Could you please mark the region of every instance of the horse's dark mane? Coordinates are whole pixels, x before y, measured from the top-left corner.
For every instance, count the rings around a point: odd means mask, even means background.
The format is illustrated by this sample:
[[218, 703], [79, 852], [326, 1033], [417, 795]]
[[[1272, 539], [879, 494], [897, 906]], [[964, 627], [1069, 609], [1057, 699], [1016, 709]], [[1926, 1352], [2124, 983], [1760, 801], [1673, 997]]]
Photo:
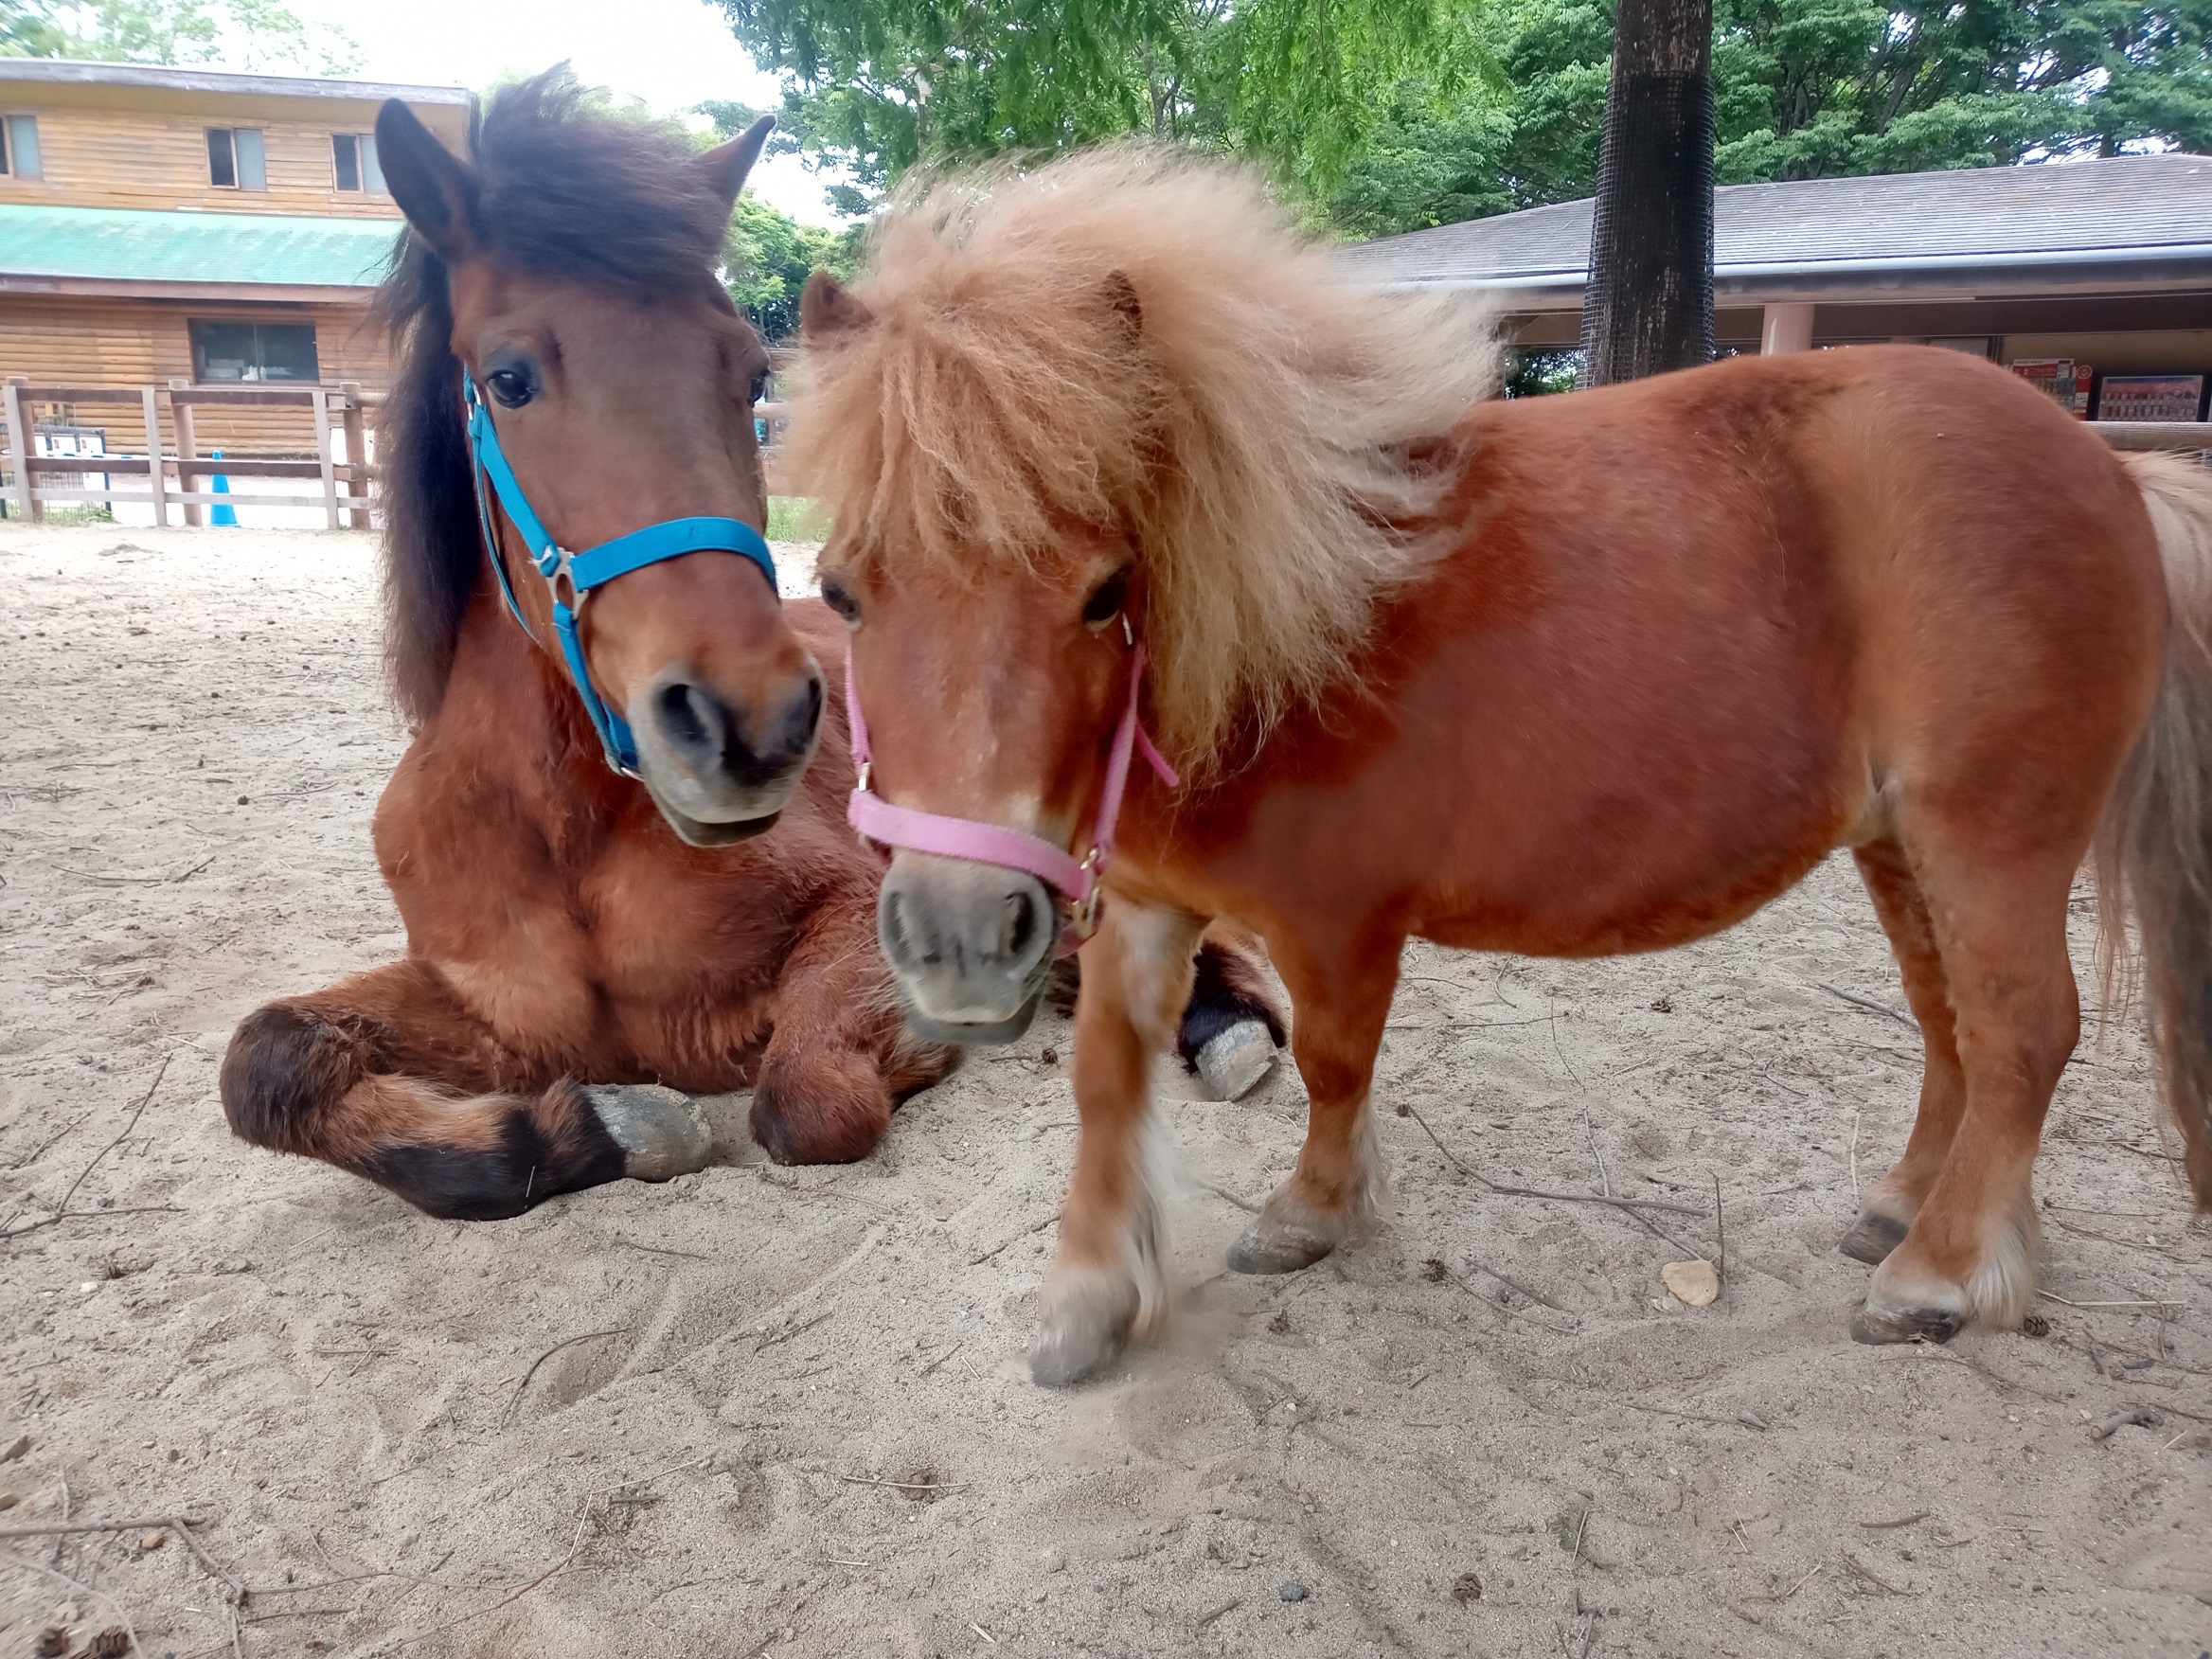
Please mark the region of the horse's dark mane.
[[[486, 255], [513, 269], [626, 291], [642, 297], [697, 287], [712, 274], [722, 246], [730, 207], [701, 171], [684, 165], [689, 153], [680, 139], [658, 128], [589, 113], [583, 93], [563, 66], [500, 91], [470, 135], [470, 156], [480, 188], [470, 230]], [[462, 619], [486, 573], [466, 446], [457, 362], [450, 350], [452, 313], [446, 264], [411, 231], [403, 231], [376, 304], [398, 361], [394, 384], [380, 423], [379, 446], [384, 490], [387, 664], [396, 699], [411, 724], [434, 717], [442, 700]]]

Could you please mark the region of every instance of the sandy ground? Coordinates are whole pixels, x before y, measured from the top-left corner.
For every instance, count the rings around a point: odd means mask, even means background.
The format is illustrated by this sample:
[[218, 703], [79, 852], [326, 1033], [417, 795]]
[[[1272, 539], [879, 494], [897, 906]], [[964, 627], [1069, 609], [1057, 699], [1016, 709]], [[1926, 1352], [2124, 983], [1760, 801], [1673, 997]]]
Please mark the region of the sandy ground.
[[[2212, 1455], [2187, 1437], [2212, 1426], [2212, 1238], [2194, 1228], [2153, 1127], [2142, 1045], [2124, 1032], [2068, 1070], [2043, 1163], [2048, 1335], [1968, 1335], [1948, 1350], [1853, 1347], [1844, 1323], [1867, 1271], [1833, 1252], [1854, 1194], [1901, 1146], [1918, 1081], [1916, 1033], [1824, 988], [1901, 1006], [1882, 940], [1845, 863], [1722, 939], [1657, 959], [1561, 965], [1412, 953], [1379, 1084], [1395, 1194], [1380, 1235], [1300, 1276], [1227, 1276], [1223, 1249], [1296, 1151], [1304, 1100], [1291, 1075], [1241, 1104], [1174, 1107], [1187, 1188], [1174, 1207], [1174, 1334], [1078, 1393], [1034, 1389], [1021, 1359], [1073, 1138], [1060, 1021], [906, 1105], [876, 1160], [843, 1169], [773, 1169], [741, 1138], [742, 1100], [715, 1102], [727, 1161], [662, 1187], [617, 1184], [495, 1225], [443, 1224], [336, 1170], [248, 1149], [226, 1133], [214, 1083], [230, 1026], [256, 1004], [397, 954], [403, 941], [367, 847], [370, 805], [402, 740], [376, 684], [372, 545], [359, 535], [0, 529], [6, 640], [0, 850], [0, 1525], [188, 1512], [208, 1560], [249, 1589], [235, 1650], [243, 1655], [1250, 1654], [2168, 1654], [2212, 1647]], [[150, 1655], [232, 1653], [227, 1593], [178, 1541], [151, 1551], [131, 1532], [0, 1541], [0, 1659], [32, 1653], [40, 1627], [67, 1613], [79, 1646], [127, 1616]], [[1438, 1151], [1420, 1125], [1495, 1182], [1673, 1201], [1664, 1240], [1614, 1208], [1488, 1194]], [[1662, 1290], [1661, 1264], [1716, 1249], [1714, 1181], [1726, 1206], [1726, 1298], [1693, 1311]], [[2085, 1425], [2141, 1403], [2157, 1418], [2093, 1443]], [[2087, 987], [2087, 901], [2075, 931]]]

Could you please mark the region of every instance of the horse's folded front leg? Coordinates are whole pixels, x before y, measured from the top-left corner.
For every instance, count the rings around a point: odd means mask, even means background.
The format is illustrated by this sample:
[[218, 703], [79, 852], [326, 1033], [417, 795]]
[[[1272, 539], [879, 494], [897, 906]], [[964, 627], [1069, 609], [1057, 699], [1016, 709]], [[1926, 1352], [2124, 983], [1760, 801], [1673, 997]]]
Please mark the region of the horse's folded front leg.
[[1115, 1357], [1132, 1335], [1147, 1334], [1165, 1315], [1167, 1299], [1158, 1196], [1154, 1186], [1151, 1069], [1155, 1054], [1167, 1048], [1190, 990], [1192, 954], [1203, 919], [1109, 901], [1099, 932], [1082, 952], [1084, 971], [1076, 1021], [1074, 1080], [1079, 1123], [1076, 1168], [1061, 1213], [1057, 1254], [1044, 1284], [1040, 1333], [1030, 1356], [1033, 1378], [1042, 1384], [1058, 1387], [1080, 1381]]
[[704, 1166], [708, 1131], [692, 1103], [672, 1090], [623, 1084], [587, 1089], [515, 1054], [462, 1005], [437, 969], [411, 959], [355, 975], [313, 995], [267, 1004], [240, 1024], [223, 1065], [220, 1090], [227, 1118], [240, 1137], [272, 1150], [322, 1159], [379, 1184], [433, 1216], [479, 1220], [515, 1216], [548, 1197], [625, 1177], [659, 1181]]

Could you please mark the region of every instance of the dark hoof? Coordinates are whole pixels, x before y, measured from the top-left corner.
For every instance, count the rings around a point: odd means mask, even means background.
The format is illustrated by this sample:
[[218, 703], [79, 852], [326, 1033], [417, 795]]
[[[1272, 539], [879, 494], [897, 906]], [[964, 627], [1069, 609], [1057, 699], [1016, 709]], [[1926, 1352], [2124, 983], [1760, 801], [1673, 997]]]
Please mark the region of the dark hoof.
[[1218, 1033], [1201, 1047], [1193, 1063], [1211, 1098], [1219, 1102], [1240, 1099], [1263, 1079], [1275, 1063], [1277, 1049], [1272, 1034], [1264, 1022], [1255, 1019], [1238, 1022]]
[[1122, 1353], [1127, 1338], [1128, 1321], [1089, 1310], [1069, 1307], [1050, 1315], [1028, 1357], [1033, 1380], [1039, 1386], [1057, 1388], [1071, 1386], [1093, 1377]]
[[601, 1085], [587, 1087], [584, 1092], [602, 1126], [623, 1151], [626, 1177], [658, 1183], [705, 1167], [711, 1144], [711, 1129], [689, 1096], [659, 1085]]
[[1879, 1311], [1864, 1305], [1849, 1324], [1852, 1340], [1870, 1345], [1889, 1345], [1918, 1341], [1946, 1344], [1964, 1328], [1965, 1320], [1956, 1312], [1939, 1310], [1920, 1310]]
[[1298, 1271], [1325, 1258], [1334, 1247], [1334, 1242], [1301, 1228], [1269, 1225], [1264, 1216], [1250, 1224], [1229, 1251], [1227, 1260], [1232, 1271], [1252, 1275], [1277, 1275]]
[[1837, 1248], [1846, 1256], [1869, 1265], [1880, 1265], [1906, 1237], [1908, 1224], [1871, 1210], [1863, 1212], [1839, 1241]]

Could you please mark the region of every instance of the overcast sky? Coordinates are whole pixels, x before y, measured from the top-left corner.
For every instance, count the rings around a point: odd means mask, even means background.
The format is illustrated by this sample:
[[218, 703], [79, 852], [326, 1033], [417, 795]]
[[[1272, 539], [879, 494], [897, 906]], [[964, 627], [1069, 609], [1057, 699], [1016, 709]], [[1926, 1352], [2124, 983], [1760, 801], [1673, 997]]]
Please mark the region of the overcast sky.
[[[681, 112], [705, 99], [734, 99], [771, 109], [780, 100], [776, 80], [759, 72], [735, 41], [721, 11], [698, 0], [381, 0], [368, 7], [347, 0], [289, 0], [302, 18], [342, 27], [363, 48], [362, 77], [378, 80], [460, 84], [478, 91], [503, 75], [534, 73], [566, 58], [582, 80], [641, 98], [658, 112]], [[792, 156], [765, 158], [754, 172], [753, 187], [764, 199], [810, 223], [838, 223], [823, 198], [819, 179]]]

